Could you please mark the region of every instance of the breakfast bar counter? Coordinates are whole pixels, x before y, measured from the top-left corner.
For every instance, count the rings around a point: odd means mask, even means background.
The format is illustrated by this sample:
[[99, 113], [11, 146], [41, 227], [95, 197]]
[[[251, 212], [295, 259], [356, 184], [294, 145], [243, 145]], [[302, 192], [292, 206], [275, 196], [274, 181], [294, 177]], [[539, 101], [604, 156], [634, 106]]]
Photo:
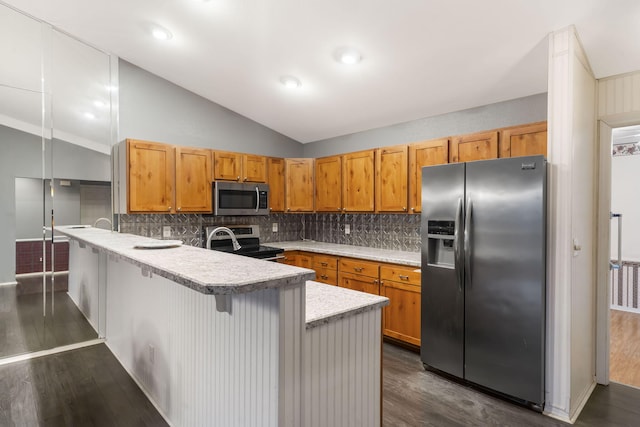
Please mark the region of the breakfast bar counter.
[[[115, 356], [172, 426], [218, 425], [223, 426], [315, 426], [319, 419], [338, 421], [356, 416], [371, 426], [380, 426], [381, 312], [387, 298], [351, 293], [349, 301], [340, 293], [346, 290], [308, 282], [316, 274], [311, 270], [163, 241], [87, 227], [56, 227], [56, 232], [70, 238], [69, 295], [99, 333]], [[348, 404], [339, 411], [328, 403], [329, 396], [340, 396]], [[333, 343], [324, 342], [330, 331], [337, 334]], [[332, 359], [325, 361], [329, 347], [334, 349]]]

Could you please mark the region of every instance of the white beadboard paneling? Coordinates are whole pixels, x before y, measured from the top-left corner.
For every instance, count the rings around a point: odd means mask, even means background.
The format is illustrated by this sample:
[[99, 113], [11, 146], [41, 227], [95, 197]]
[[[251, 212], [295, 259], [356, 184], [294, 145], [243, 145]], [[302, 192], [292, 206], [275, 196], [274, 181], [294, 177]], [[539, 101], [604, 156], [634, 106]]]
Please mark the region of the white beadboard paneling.
[[100, 302], [101, 296], [101, 285], [104, 285], [105, 276], [105, 255], [93, 252], [90, 247], [81, 248], [76, 240], [70, 240], [69, 245], [69, 264], [68, 287], [68, 294], [78, 308], [84, 315], [93, 328], [103, 336], [103, 330], [100, 326], [104, 324], [104, 321], [101, 322], [101, 306]]
[[114, 262], [110, 260], [108, 273], [107, 344], [126, 369], [132, 374], [168, 420], [175, 426], [299, 426], [301, 418], [301, 351], [304, 294], [302, 287], [283, 290], [273, 289], [231, 296], [231, 312], [216, 311], [215, 297], [199, 293], [158, 276], [143, 277], [140, 269], [124, 261]]
[[634, 121], [637, 123], [637, 118], [640, 113], [640, 71], [631, 73], [600, 79], [598, 83], [598, 114], [600, 119], [614, 126], [624, 125]]
[[382, 322], [381, 308], [351, 316], [323, 325], [306, 330], [304, 349], [304, 403], [305, 409], [303, 426], [307, 427], [342, 426], [360, 426], [373, 427], [381, 425], [381, 356]]

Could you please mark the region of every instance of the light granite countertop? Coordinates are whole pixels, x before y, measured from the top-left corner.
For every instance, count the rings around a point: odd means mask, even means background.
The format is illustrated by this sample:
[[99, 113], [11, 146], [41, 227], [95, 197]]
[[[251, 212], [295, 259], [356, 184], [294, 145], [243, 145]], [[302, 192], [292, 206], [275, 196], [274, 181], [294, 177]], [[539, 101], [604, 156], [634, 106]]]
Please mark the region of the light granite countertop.
[[374, 248], [309, 241], [291, 241], [287, 242], [272, 242], [268, 243], [269, 246], [281, 248], [285, 250], [297, 250], [324, 254], [345, 257], [350, 257], [374, 261], [404, 265], [416, 267], [420, 267], [421, 263], [421, 254], [419, 253], [380, 249]]
[[56, 232], [102, 252], [141, 267], [144, 272], [155, 274], [205, 294], [219, 295], [244, 293], [271, 288], [279, 288], [299, 286], [306, 281], [315, 278], [315, 271], [272, 262], [184, 245], [178, 247], [161, 249], [138, 249], [133, 246], [143, 243], [157, 243], [159, 240], [130, 234], [120, 233], [92, 227], [78, 228], [71, 226], [61, 226], [56, 228]]
[[381, 296], [356, 291], [309, 280], [306, 283], [306, 329], [310, 329], [322, 325], [344, 318], [368, 311], [384, 307], [389, 304], [389, 299]]

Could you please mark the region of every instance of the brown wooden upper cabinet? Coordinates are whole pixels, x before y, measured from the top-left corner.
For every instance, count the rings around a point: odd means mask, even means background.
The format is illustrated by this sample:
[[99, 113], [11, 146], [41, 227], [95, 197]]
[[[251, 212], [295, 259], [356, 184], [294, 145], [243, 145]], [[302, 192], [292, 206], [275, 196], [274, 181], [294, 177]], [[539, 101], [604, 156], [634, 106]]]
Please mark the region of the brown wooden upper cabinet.
[[312, 212], [314, 208], [314, 198], [313, 171], [314, 159], [304, 158], [298, 159], [285, 159], [285, 208], [286, 212]]
[[407, 212], [408, 200], [408, 145], [401, 145], [397, 146], [381, 148], [376, 150], [376, 159], [375, 163], [376, 167], [375, 184], [375, 204], [376, 212]]
[[213, 179], [216, 180], [246, 182], [266, 182], [267, 178], [267, 158], [263, 156], [222, 151], [215, 150], [214, 153], [214, 170]]
[[211, 171], [212, 165], [211, 154], [211, 150], [194, 148], [180, 147], [175, 147], [176, 175], [176, 212], [212, 212]]
[[343, 212], [374, 212], [374, 190], [375, 150], [367, 150], [358, 152], [346, 154], [342, 156], [342, 182]]
[[498, 158], [498, 131], [492, 131], [490, 132], [484, 132], [452, 137], [449, 153], [449, 162], [451, 163], [490, 159]]
[[547, 155], [547, 121], [518, 126], [516, 126], [500, 130], [500, 157], [515, 157], [531, 155]]
[[127, 212], [134, 213], [165, 212], [169, 213], [175, 211], [174, 197], [175, 168], [174, 147], [170, 145], [138, 140], [126, 139], [127, 161]]
[[422, 167], [448, 163], [449, 155], [449, 139], [445, 138], [415, 143], [409, 145], [409, 199], [410, 213], [421, 213]]
[[282, 158], [267, 158], [267, 181], [269, 185], [269, 204], [271, 212], [283, 212], [285, 208], [285, 160]]
[[342, 209], [342, 156], [332, 156], [330, 157], [319, 158], [315, 160], [315, 177], [316, 181], [315, 192], [315, 209], [319, 212], [340, 212]]

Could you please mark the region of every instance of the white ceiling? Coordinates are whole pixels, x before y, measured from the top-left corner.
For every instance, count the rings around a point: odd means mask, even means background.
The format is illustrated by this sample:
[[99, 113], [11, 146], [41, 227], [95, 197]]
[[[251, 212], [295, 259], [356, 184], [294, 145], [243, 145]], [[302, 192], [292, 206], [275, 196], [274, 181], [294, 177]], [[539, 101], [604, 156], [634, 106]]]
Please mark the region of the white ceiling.
[[[547, 91], [547, 34], [575, 24], [597, 78], [640, 70], [640, 0], [404, 0], [400, 1], [382, 0], [107, 0], [103, 1], [69, 0], [3, 0], [8, 3], [75, 36], [303, 143]], [[333, 61], [333, 52], [343, 45], [360, 49], [364, 61], [352, 67]], [[154, 22], [172, 30], [173, 38], [165, 43], [151, 38], [149, 29]], [[293, 74], [303, 82], [299, 90], [288, 90], [279, 83], [280, 76]]]

